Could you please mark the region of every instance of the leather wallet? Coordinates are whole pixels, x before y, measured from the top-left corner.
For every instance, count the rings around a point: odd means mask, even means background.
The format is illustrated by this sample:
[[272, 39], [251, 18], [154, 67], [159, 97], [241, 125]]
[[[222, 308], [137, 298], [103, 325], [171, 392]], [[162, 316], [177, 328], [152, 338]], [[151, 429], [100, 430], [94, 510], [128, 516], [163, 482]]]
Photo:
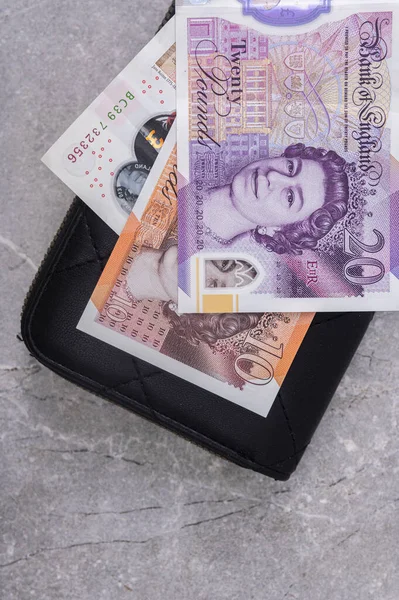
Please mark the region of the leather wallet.
[[[265, 418], [104, 343], [76, 329], [79, 320], [117, 239], [115, 233], [79, 200], [75, 198], [38, 271], [24, 304], [21, 327], [22, 337], [31, 354], [43, 364], [63, 377], [84, 388], [135, 412], [240, 465], [280, 480], [288, 479], [297, 466], [372, 318], [372, 313], [325, 313], [316, 315], [297, 354], [269, 413]], [[170, 18], [175, 10], [171, 7], [165, 19]]]

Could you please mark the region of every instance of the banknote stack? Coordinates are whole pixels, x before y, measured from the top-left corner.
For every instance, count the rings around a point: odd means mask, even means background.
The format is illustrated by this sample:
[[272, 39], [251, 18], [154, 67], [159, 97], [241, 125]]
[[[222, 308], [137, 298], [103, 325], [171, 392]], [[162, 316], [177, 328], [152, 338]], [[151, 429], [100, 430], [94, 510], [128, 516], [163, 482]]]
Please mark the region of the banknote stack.
[[42, 158], [46, 165], [104, 220], [120, 237], [78, 324], [79, 329], [261, 415], [266, 417], [316, 312], [399, 310], [399, 13], [397, 1], [345, 0], [177, 0], [175, 16], [124, 69]]

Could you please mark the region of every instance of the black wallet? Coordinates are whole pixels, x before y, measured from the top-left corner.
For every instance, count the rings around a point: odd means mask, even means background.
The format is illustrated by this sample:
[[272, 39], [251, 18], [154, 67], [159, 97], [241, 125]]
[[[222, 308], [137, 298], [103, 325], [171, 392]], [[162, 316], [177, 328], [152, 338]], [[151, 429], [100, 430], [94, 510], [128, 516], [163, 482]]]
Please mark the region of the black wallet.
[[[152, 420], [238, 464], [280, 480], [288, 479], [297, 466], [372, 318], [372, 313], [329, 313], [317, 314], [297, 354], [269, 413], [265, 418], [200, 388], [77, 330], [76, 326], [117, 240], [116, 234], [76, 197], [41, 265], [25, 301], [21, 326], [22, 337], [31, 354], [56, 373], [80, 386]], [[171, 7], [165, 19], [170, 18], [175, 10]]]

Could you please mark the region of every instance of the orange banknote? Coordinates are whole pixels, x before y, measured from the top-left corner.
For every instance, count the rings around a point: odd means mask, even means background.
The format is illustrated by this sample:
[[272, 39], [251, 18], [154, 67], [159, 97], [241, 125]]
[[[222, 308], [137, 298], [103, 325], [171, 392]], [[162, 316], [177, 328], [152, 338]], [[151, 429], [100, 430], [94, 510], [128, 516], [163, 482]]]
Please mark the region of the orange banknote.
[[[127, 222], [79, 323], [78, 328], [102, 340], [263, 416], [267, 415], [313, 318], [314, 313], [178, 314], [177, 309], [177, 186], [178, 182], [174, 125], [146, 182], [136, 205]], [[247, 266], [241, 261], [216, 261], [212, 266], [212, 275], [222, 284], [224, 279], [245, 277]]]

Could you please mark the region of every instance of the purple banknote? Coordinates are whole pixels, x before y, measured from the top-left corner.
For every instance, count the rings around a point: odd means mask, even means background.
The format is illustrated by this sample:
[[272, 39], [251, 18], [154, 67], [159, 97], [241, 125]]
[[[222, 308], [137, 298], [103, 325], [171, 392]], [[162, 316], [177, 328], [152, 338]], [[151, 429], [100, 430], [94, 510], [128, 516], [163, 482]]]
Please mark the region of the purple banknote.
[[[261, 2], [264, 18], [250, 10], [258, 3], [248, 0], [234, 14], [234, 20], [225, 19], [215, 3], [192, 10], [185, 5], [178, 14], [178, 27], [183, 31], [177, 42], [179, 199], [179, 311], [200, 312], [269, 310], [366, 310], [399, 308], [399, 283], [395, 275], [398, 226], [394, 201], [397, 163], [391, 155], [396, 152], [394, 104], [398, 69], [393, 34], [396, 21], [393, 10], [352, 14], [348, 8], [333, 9], [329, 2], [295, 3], [310, 10], [297, 15], [304, 19], [291, 28], [271, 27], [285, 24], [264, 20], [275, 10]], [[388, 3], [378, 3], [378, 7], [393, 7]]]

